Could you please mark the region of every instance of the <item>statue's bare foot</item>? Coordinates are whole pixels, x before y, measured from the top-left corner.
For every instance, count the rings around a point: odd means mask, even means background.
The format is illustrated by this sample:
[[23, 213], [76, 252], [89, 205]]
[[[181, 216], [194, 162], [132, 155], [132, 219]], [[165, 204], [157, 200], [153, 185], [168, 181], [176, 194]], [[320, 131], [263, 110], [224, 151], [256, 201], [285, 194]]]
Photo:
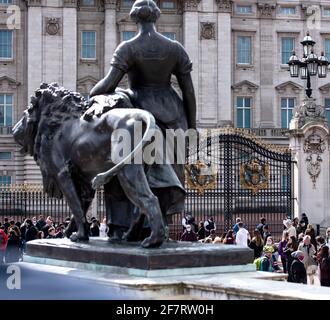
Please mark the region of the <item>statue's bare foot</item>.
[[84, 242], [89, 241], [89, 237], [87, 236], [79, 236], [78, 233], [74, 233], [70, 236], [70, 240], [73, 242]]
[[86, 223], [79, 225], [78, 232], [74, 233], [70, 236], [70, 240], [74, 242], [87, 241], [89, 240], [89, 236], [88, 232], [89, 232], [88, 224]]
[[164, 233], [160, 233], [156, 234], [156, 235], [152, 232], [150, 236], [142, 241], [141, 246], [145, 248], [150, 248], [157, 247], [161, 246], [164, 240]]
[[66, 237], [69, 238], [70, 238], [74, 231], [75, 233], [77, 230], [76, 225], [74, 221], [75, 220], [71, 220], [69, 224], [65, 229], [65, 233], [64, 231]]

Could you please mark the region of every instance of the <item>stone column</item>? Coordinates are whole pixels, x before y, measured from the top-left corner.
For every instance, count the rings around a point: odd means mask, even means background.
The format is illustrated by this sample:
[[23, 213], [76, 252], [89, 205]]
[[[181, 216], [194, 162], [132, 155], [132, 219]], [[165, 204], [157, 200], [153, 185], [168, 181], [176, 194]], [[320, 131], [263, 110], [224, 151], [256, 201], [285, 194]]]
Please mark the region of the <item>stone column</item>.
[[276, 34], [274, 31], [274, 22], [276, 3], [273, 1], [266, 0], [268, 1], [258, 3], [258, 7], [260, 22], [259, 26], [260, 38], [260, 88], [259, 92], [260, 96], [260, 111], [260, 126], [266, 128], [275, 127], [273, 106], [274, 101], [273, 97], [274, 93], [274, 86], [273, 82], [274, 76], [274, 56], [273, 43], [276, 42]]
[[[28, 19], [27, 24], [27, 97], [26, 101], [28, 104], [30, 97], [39, 86], [42, 81], [42, 24], [42, 0], [28, 0], [27, 3], [28, 8], [27, 19]], [[41, 183], [41, 176], [40, 171], [32, 157], [28, 156], [24, 156], [24, 182], [37, 184]]]
[[28, 38], [27, 45], [27, 68], [27, 93], [29, 98], [32, 95], [42, 80], [42, 15], [41, 0], [27, 0], [28, 10], [27, 37]]
[[292, 151], [294, 162], [294, 181], [295, 215], [301, 217], [301, 213], [305, 212], [311, 224], [319, 224], [324, 227], [329, 226], [330, 220], [330, 206], [329, 185], [330, 181], [329, 174], [329, 129], [324, 114], [324, 107], [316, 105], [314, 99], [306, 98], [301, 106], [297, 108], [294, 116], [290, 123], [290, 148]]
[[216, 0], [218, 7], [218, 62], [217, 66], [218, 72], [218, 125], [222, 126], [227, 125], [233, 125], [232, 112], [232, 94], [231, 90], [232, 80], [232, 42], [231, 19], [233, 1], [229, 0]]
[[64, 0], [63, 3], [63, 52], [62, 75], [63, 81], [62, 85], [67, 89], [76, 90], [77, 74], [77, 45], [78, 41], [77, 36], [77, 0]]
[[200, 112], [199, 85], [199, 30], [198, 7], [201, 0], [183, 0], [183, 4], [182, 2], [184, 12], [183, 15], [183, 44], [190, 58], [193, 63], [193, 67], [192, 78], [194, 86], [196, 98], [197, 106], [197, 124], [199, 117]]
[[117, 0], [104, 0], [105, 13], [104, 44], [105, 42], [104, 55], [104, 76], [108, 73], [112, 56], [117, 46], [117, 37], [116, 14], [116, 6]]

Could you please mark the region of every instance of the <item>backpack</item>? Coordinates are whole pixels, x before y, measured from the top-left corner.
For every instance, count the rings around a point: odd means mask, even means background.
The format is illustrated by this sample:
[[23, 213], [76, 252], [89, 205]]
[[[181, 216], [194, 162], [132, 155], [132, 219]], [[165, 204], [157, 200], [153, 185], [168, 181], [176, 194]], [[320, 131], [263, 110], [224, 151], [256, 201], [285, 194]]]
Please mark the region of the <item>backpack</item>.
[[261, 259], [261, 257], [257, 258], [252, 262], [256, 265], [256, 270], [259, 271], [260, 271]]
[[256, 270], [259, 271], [270, 271], [272, 270], [271, 263], [267, 257], [264, 256], [256, 259], [255, 259], [253, 263], [256, 265]]

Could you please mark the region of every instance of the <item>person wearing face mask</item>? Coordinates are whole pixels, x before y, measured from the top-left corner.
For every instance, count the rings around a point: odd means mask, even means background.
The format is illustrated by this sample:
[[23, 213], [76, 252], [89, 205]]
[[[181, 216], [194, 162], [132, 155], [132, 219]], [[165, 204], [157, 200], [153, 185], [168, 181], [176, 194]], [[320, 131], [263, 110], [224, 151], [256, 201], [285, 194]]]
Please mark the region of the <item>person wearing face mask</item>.
[[192, 230], [192, 226], [191, 225], [187, 225], [186, 228], [185, 232], [182, 235], [180, 240], [182, 241], [186, 241], [193, 242], [197, 241], [197, 237], [196, 233]]

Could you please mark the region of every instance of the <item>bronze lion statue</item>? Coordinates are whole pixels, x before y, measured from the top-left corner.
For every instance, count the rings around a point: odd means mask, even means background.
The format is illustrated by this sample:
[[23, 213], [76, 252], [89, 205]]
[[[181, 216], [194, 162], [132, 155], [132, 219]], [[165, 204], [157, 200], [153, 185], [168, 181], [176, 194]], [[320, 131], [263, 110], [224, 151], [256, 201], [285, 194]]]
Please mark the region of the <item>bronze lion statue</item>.
[[[31, 97], [31, 103], [24, 112], [23, 116], [13, 128], [13, 135], [16, 142], [22, 147], [21, 152], [33, 156], [41, 170], [45, 192], [51, 196], [60, 198], [64, 196], [72, 212], [76, 229], [75, 233], [68, 227], [67, 234], [72, 241], [87, 241], [89, 237], [89, 225], [86, 218], [86, 214], [94, 196], [96, 188], [103, 184], [107, 184], [115, 174], [127, 197], [139, 210], [140, 215], [144, 215], [148, 221], [152, 233], [141, 242], [142, 247], [158, 247], [163, 243], [165, 236], [165, 226], [158, 198], [151, 190], [145, 172], [144, 164], [127, 164], [127, 158], [133, 159], [136, 153], [145, 146], [150, 138], [150, 134], [156, 127], [154, 118], [151, 113], [133, 107], [130, 103], [130, 99], [123, 93], [115, 93], [106, 96], [109, 108], [98, 116], [93, 115], [91, 120], [87, 112], [88, 104], [80, 94], [65, 89], [55, 83], [49, 84], [44, 83], [35, 91], [35, 95]], [[142, 138], [138, 145], [132, 148], [131, 153], [121, 163], [113, 163], [111, 156], [112, 152], [116, 153], [116, 148], [119, 148], [118, 139], [112, 136], [117, 129], [124, 129], [133, 134], [133, 124], [137, 121], [142, 121], [144, 129]], [[130, 240], [130, 232], [136, 228], [135, 222], [131, 221], [131, 228], [126, 235]]]

